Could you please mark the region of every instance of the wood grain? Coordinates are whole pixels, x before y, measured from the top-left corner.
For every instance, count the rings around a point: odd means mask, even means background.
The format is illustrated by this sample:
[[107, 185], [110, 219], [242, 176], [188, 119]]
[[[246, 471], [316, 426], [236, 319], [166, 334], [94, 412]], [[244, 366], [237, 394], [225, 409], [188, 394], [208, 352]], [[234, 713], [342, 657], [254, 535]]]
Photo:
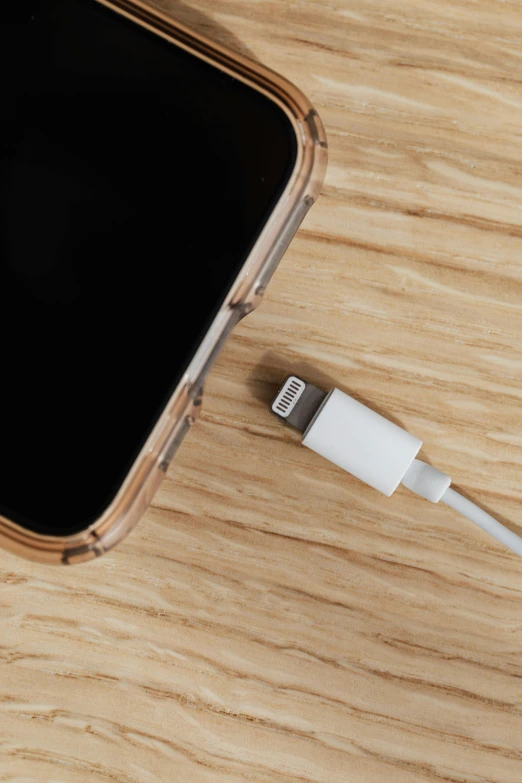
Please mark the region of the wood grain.
[[[352, 0], [298, 1], [196, 0], [188, 6], [164, 0], [163, 4], [186, 21], [286, 74], [312, 98], [327, 127], [332, 158], [323, 194], [284, 259], [260, 310], [240, 324], [208, 381], [203, 418], [185, 442], [146, 519], [118, 551], [84, 568], [51, 570], [1, 555], [0, 781], [67, 783], [248, 783], [519, 783], [522, 779], [522, 562], [445, 507], [429, 505], [400, 489], [391, 500], [377, 495], [299, 446], [298, 437], [267, 414], [266, 403], [287, 370], [305, 372], [316, 384], [335, 384], [384, 411], [425, 440], [424, 457], [449, 472], [459, 487], [522, 533], [522, 260], [522, 8], [518, 2], [485, 0]], [[45, 449], [33, 455], [32, 472], [45, 457]]]

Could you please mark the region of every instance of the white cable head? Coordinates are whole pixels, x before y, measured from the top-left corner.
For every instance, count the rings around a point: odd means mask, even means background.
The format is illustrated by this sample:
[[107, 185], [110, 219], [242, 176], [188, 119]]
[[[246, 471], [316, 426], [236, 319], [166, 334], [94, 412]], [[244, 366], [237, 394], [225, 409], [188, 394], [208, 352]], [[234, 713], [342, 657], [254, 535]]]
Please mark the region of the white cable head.
[[[272, 406], [272, 411], [304, 432], [303, 444], [389, 497], [400, 483], [417, 454], [422, 444], [419, 439], [336, 388], [327, 395], [316, 387], [294, 376], [290, 376], [283, 386]], [[288, 413], [279, 412], [284, 401], [293, 414], [289, 419]], [[310, 404], [310, 399], [317, 400], [319, 395], [321, 400], [321, 405]]]
[[334, 389], [306, 431], [303, 440], [303, 445], [320, 454], [364, 482], [389, 497], [397, 488], [421, 447], [422, 441], [338, 389]]

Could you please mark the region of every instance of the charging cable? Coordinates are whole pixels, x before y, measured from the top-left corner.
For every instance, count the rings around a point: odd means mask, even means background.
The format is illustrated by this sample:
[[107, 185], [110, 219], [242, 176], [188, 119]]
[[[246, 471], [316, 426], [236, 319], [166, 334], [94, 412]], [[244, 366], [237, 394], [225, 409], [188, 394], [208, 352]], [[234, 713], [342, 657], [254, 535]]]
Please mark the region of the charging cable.
[[414, 493], [434, 503], [441, 501], [466, 517], [518, 555], [522, 557], [522, 539], [480, 508], [451, 488], [451, 477], [416, 458], [422, 445], [422, 441], [338, 389], [333, 389], [328, 393], [292, 374], [286, 379], [271, 406], [272, 412], [299, 430], [303, 435], [303, 444], [387, 496], [391, 496], [401, 483]]

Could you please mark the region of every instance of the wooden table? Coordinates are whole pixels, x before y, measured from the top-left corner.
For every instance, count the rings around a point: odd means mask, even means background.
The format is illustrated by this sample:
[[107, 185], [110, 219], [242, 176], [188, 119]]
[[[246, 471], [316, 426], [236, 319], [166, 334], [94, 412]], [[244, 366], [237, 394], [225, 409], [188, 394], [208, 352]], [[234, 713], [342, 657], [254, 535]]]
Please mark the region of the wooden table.
[[[28, 783], [381, 783], [520, 783], [522, 779], [522, 562], [446, 507], [431, 505], [402, 490], [386, 500], [300, 446], [298, 435], [269, 415], [266, 404], [287, 371], [297, 371], [325, 387], [335, 384], [386, 413], [425, 440], [423, 457], [450, 473], [459, 487], [522, 534], [522, 8], [517, 1], [337, 0], [196, 0], [188, 6], [163, 1], [186, 21], [284, 73], [309, 94], [323, 118], [329, 136], [331, 160], [324, 191], [284, 259], [260, 309], [240, 325], [207, 382], [204, 417], [185, 442], [147, 516], [119, 550], [84, 568], [53, 570], [1, 555], [0, 780]], [[31, 458], [30, 472], [45, 458], [45, 447]]]

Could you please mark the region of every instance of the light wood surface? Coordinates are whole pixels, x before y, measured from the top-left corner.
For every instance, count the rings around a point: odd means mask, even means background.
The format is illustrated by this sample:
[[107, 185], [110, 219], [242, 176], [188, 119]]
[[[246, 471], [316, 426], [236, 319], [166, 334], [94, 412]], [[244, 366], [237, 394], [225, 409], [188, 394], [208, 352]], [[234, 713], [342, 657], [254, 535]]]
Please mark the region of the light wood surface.
[[[240, 325], [208, 380], [203, 418], [186, 440], [150, 510], [134, 534], [117, 551], [84, 568], [53, 570], [1, 555], [0, 781], [82, 783], [513, 783], [522, 782], [522, 562], [445, 507], [430, 505], [400, 489], [392, 499], [383, 498], [299, 446], [298, 436], [269, 415], [266, 404], [287, 371], [298, 371], [326, 387], [334, 383], [389, 415], [425, 440], [424, 458], [448, 471], [462, 489], [522, 534], [522, 6], [517, 2], [446, 0], [298, 0], [196, 0], [189, 7], [165, 0], [163, 4], [199, 29], [255, 57], [291, 78], [312, 98], [324, 121], [330, 141], [330, 166], [324, 191], [283, 261], [260, 309]], [[28, 478], [45, 456], [45, 444], [31, 456]]]

